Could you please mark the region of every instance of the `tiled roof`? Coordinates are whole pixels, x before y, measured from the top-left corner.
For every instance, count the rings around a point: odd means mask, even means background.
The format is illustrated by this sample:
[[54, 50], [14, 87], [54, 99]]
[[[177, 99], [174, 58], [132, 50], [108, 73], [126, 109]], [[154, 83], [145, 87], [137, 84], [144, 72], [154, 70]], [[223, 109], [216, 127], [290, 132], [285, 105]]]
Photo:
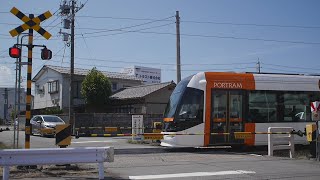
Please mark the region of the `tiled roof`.
[[155, 84], [142, 85], [138, 86], [129, 87], [117, 93], [114, 94], [109, 98], [114, 99], [131, 99], [145, 97], [145, 96], [150, 94], [163, 88], [172, 84], [176, 85], [175, 84], [172, 80], [171, 82], [167, 82], [163, 83]]
[[[142, 80], [132, 75], [128, 75], [123, 73], [114, 72], [100, 71], [101, 72], [106, 76], [109, 78], [118, 79], [122, 79], [135, 80], [140, 81]], [[46, 67], [56, 71], [62, 74], [70, 74], [70, 68], [68, 67], [54, 66], [50, 65], [46, 65], [42, 68], [45, 68]], [[74, 74], [77, 75], [82, 75], [84, 76], [88, 74], [91, 69], [88, 69], [74, 68]]]

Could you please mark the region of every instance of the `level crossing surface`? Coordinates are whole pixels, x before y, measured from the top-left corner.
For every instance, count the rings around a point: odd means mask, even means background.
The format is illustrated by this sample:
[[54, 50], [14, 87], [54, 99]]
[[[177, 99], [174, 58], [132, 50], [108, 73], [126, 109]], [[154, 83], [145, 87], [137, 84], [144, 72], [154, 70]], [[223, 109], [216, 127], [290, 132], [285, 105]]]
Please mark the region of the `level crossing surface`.
[[[143, 144], [132, 144], [128, 143], [129, 137], [81, 137], [78, 139], [72, 139], [71, 147], [98, 146], [115, 146], [115, 151], [114, 162], [105, 164], [105, 179], [181, 179], [185, 180], [198, 179], [204, 180], [215, 179], [312, 179], [320, 179], [320, 162], [303, 158], [297, 158], [291, 159], [284, 157], [268, 157], [266, 153], [246, 151], [246, 152], [240, 150], [236, 151], [224, 148], [206, 148], [208, 149], [180, 148], [169, 149], [153, 145]], [[81, 164], [76, 166], [74, 164], [69, 170], [62, 167], [50, 166], [44, 166], [35, 170], [18, 170], [13, 168], [10, 174], [10, 179], [93, 179], [97, 179], [97, 173], [96, 164]], [[56, 147], [54, 138], [31, 136], [32, 140], [31, 148]], [[2, 131], [0, 135], [1, 140], [8, 138], [13, 137], [12, 131]], [[6, 142], [10, 142], [9, 138]]]

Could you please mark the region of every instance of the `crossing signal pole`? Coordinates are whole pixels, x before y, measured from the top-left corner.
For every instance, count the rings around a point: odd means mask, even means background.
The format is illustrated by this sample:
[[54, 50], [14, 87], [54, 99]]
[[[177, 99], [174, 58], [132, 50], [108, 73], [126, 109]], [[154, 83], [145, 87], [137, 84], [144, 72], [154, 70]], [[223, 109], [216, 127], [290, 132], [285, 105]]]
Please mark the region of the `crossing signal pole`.
[[[40, 34], [47, 39], [51, 38], [51, 34], [45, 30], [40, 26], [40, 22], [41, 22], [47, 19], [53, 15], [48, 11], [36, 17], [35, 18], [33, 14], [29, 14], [29, 17], [17, 9], [18, 8], [13, 7], [10, 12], [20, 19], [25, 23], [21, 25], [14, 29], [9, 32], [10, 33], [12, 37], [16, 36], [20, 34], [24, 31], [28, 29], [29, 29], [28, 38], [28, 44], [24, 46], [28, 47], [27, 78], [27, 84], [26, 105], [26, 109], [25, 136], [25, 148], [28, 149], [30, 148], [30, 144], [31, 126], [30, 122], [31, 116], [31, 87], [32, 83], [31, 79], [32, 75], [32, 53], [33, 47], [37, 46], [39, 45], [33, 45], [33, 30], [35, 30]], [[9, 49], [10, 55], [12, 57], [11, 55], [15, 55], [14, 57], [16, 58], [21, 57], [21, 50], [18, 50], [14, 49], [15, 45], [14, 47]]]

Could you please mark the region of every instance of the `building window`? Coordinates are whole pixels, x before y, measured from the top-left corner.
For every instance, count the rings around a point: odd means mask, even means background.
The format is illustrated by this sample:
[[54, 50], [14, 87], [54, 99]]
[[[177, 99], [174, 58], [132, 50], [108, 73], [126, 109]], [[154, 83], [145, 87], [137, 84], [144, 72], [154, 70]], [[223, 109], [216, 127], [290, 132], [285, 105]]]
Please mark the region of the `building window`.
[[73, 82], [73, 98], [82, 98], [81, 90], [82, 86], [82, 82], [80, 81], [77, 81]]
[[48, 93], [57, 93], [59, 90], [59, 84], [57, 79], [56, 81], [48, 82]]
[[112, 90], [115, 91], [117, 90], [117, 83], [112, 83]]

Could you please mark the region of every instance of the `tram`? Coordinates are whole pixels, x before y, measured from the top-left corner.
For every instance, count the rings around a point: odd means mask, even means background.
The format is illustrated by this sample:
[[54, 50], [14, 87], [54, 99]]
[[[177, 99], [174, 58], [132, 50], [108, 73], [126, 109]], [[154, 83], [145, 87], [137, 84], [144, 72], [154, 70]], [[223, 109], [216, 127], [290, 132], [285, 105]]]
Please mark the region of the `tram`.
[[[200, 72], [196, 74], [188, 77], [179, 82], [171, 95], [164, 114], [164, 122], [163, 131], [164, 137], [161, 142], [161, 146], [174, 147], [202, 147], [224, 145], [236, 146], [241, 145], [254, 146], [267, 145], [267, 134], [254, 134], [249, 138], [235, 138], [235, 132], [267, 132], [268, 127], [293, 127], [295, 131], [300, 131], [304, 132], [306, 125], [312, 121], [312, 116], [310, 108], [311, 102], [320, 100], [320, 76], [283, 74], [279, 74], [216, 72]], [[295, 144], [308, 144], [306, 137], [301, 137], [295, 136]]]

